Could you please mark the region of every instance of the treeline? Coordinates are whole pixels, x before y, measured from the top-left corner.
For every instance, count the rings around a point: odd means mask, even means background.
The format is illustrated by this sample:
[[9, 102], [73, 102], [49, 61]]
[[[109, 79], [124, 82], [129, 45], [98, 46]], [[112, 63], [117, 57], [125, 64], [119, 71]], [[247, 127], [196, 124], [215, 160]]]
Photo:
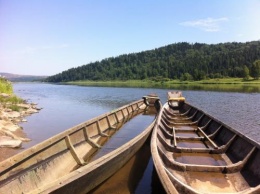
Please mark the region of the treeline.
[[136, 79], [140, 80], [145, 79], [166, 79], [197, 80], [208, 78], [237, 77], [245, 77], [245, 68], [252, 69], [254, 62], [260, 58], [260, 41], [251, 41], [253, 42], [240, 43], [234, 42], [230, 43], [210, 44], [204, 44], [198, 43], [192, 44], [185, 42], [172, 44], [152, 50], [129, 54], [121, 55], [117, 57], [112, 57], [75, 68], [70, 69], [63, 72], [47, 78], [46, 81], [51, 82], [62, 82], [80, 80], [123, 80]]

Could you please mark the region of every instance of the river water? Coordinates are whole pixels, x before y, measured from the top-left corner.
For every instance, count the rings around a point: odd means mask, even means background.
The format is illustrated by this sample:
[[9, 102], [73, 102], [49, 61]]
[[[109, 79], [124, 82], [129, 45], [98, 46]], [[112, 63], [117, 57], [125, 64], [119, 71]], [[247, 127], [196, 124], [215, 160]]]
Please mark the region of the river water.
[[[30, 147], [58, 133], [82, 122], [131, 102], [139, 99], [143, 96], [152, 93], [156, 93], [160, 98], [163, 104], [166, 101], [167, 91], [175, 89], [139, 88], [105, 87], [90, 87], [63, 85], [59, 85], [40, 83], [17, 83], [13, 85], [15, 93], [22, 98], [32, 102], [37, 103], [39, 107], [43, 108], [40, 112], [31, 116], [27, 117], [28, 122], [21, 124], [26, 134], [32, 141], [23, 144], [22, 150]], [[256, 141], [260, 143], [260, 92], [257, 90], [249, 93], [245, 88], [245, 92], [241, 91], [231, 90], [233, 92], [223, 91], [216, 91], [212, 90], [206, 91], [201, 90], [185, 90], [182, 92], [188, 102], [203, 110], [213, 116]], [[148, 148], [144, 148], [149, 156], [145, 167], [141, 170], [143, 172], [131, 193], [154, 193], [157, 186], [153, 187], [158, 183]]]

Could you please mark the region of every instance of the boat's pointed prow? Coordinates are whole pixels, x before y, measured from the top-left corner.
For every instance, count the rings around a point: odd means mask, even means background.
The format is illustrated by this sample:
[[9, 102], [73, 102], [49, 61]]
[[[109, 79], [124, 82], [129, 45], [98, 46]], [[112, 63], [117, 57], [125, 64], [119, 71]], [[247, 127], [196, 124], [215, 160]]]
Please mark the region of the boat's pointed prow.
[[144, 101], [147, 106], [155, 106], [157, 102], [158, 100], [159, 102], [159, 98], [157, 94], [150, 94], [146, 96], [143, 96]]
[[180, 107], [185, 101], [185, 99], [182, 95], [182, 92], [180, 91], [172, 91], [168, 92], [168, 100], [169, 106], [173, 107], [171, 108], [176, 108], [176, 109]]

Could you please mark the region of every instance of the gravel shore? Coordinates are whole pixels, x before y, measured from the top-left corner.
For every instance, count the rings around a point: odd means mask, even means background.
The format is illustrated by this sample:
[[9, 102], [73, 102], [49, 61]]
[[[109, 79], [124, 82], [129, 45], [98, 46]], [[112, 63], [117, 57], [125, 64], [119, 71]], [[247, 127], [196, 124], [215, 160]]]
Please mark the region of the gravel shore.
[[[37, 113], [39, 112], [40, 108], [37, 107], [36, 104], [23, 102], [25, 103], [23, 103], [15, 104], [18, 110], [12, 110], [10, 107], [11, 103], [0, 103], [0, 161], [1, 161], [17, 153], [18, 151], [17, 149], [21, 148], [23, 142], [31, 141], [30, 140], [30, 139], [26, 137], [25, 133], [23, 132], [22, 127], [19, 126], [19, 123], [23, 122], [27, 122], [25, 118], [26, 117], [32, 114]], [[9, 98], [9, 94], [1, 93], [0, 95], [5, 98]]]

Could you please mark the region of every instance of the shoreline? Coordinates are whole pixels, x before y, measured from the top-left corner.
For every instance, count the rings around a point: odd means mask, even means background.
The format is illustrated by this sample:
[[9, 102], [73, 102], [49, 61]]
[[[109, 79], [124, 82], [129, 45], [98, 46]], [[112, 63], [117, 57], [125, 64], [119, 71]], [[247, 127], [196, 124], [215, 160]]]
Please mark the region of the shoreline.
[[115, 85], [120, 84], [132, 86], [137, 85], [149, 86], [150, 85], [158, 85], [158, 84], [166, 86], [169, 85], [206, 85], [210, 84], [219, 85], [248, 85], [260, 85], [260, 79], [258, 80], [251, 79], [246, 81], [242, 78], [216, 78], [214, 79], [207, 79], [196, 81], [188, 80], [184, 81], [167, 79], [163, 79], [153, 80], [149, 79], [141, 80], [101, 80], [96, 81], [88, 80], [81, 80], [65, 82], [60, 82], [61, 84], [80, 85], [101, 85], [99, 86], [106, 85]]
[[[31, 141], [24, 132], [22, 128], [19, 124], [23, 122], [27, 122], [28, 121], [24, 118], [38, 112], [39, 112], [40, 108], [36, 107], [36, 104], [32, 103], [28, 103], [25, 101], [21, 102], [23, 103], [18, 103], [14, 105], [18, 108], [14, 110], [13, 109], [9, 107], [13, 105], [10, 103], [0, 103], [0, 161], [2, 161], [17, 153], [21, 149], [23, 142], [26, 142]], [[1, 97], [8, 98], [13, 95], [2, 93], [0, 93]]]
[[68, 82], [61, 82], [56, 84], [67, 85], [71, 85], [95, 87], [122, 87], [145, 88], [160, 88], [165, 89], [188, 90], [197, 90], [220, 91], [226, 91], [247, 92], [260, 93], [260, 80], [255, 80], [245, 81], [241, 78], [227, 78], [225, 79], [215, 79], [196, 81], [190, 81], [168, 80], [161, 81], [147, 80], [128, 80], [122, 81], [118, 80], [106, 81], [96, 81], [84, 80]]

